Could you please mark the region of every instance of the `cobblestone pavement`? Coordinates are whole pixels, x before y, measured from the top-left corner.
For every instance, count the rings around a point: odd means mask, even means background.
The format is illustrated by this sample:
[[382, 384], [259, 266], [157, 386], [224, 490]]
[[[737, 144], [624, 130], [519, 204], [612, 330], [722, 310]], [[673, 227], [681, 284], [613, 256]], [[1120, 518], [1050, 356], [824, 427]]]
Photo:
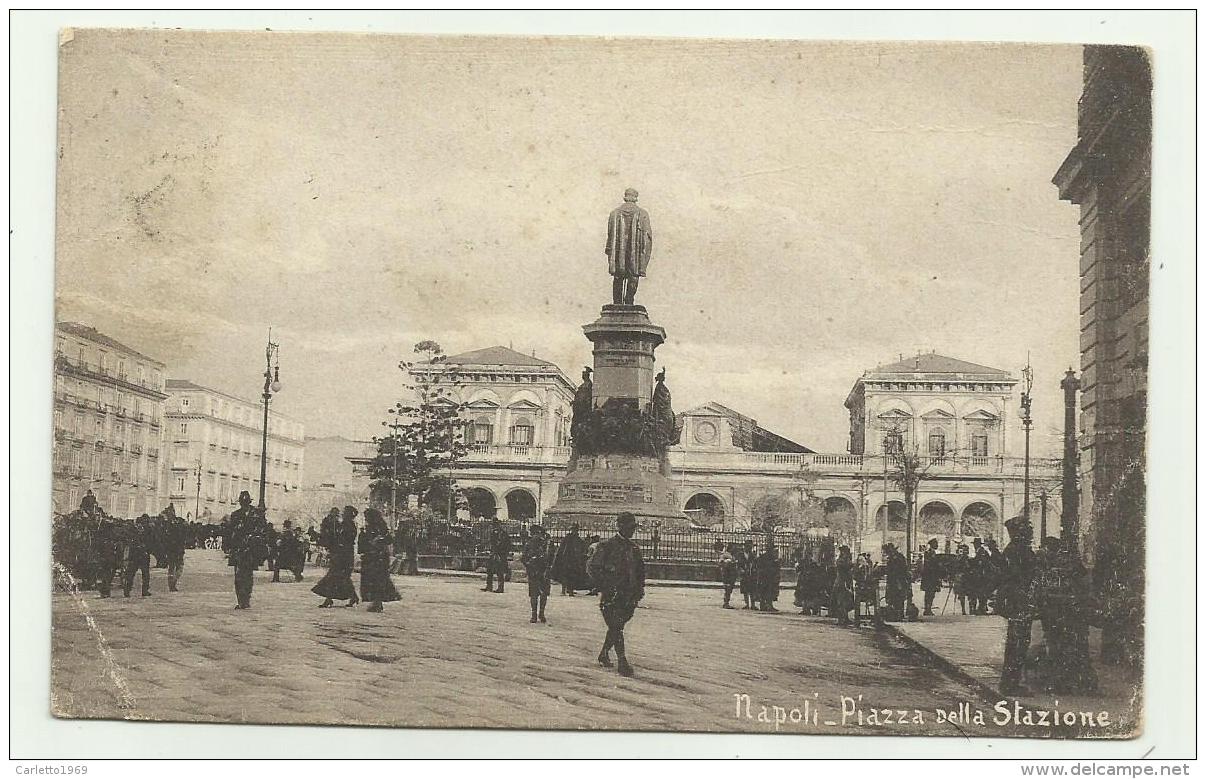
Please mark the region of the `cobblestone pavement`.
[[[269, 584], [267, 572], [257, 572], [252, 611], [233, 611], [232, 577], [217, 552], [189, 552], [181, 592], [167, 593], [163, 570], [154, 570], [153, 597], [99, 599], [94, 592], [53, 597], [52, 710], [59, 716], [194, 721], [647, 730], [774, 732], [776, 711], [768, 707], [769, 722], [759, 720], [762, 706], [783, 708], [782, 732], [1007, 736], [1052, 734], [1047, 730], [993, 725], [992, 706], [963, 683], [926, 664], [921, 655], [887, 633], [836, 627], [828, 619], [719, 609], [719, 592], [652, 587], [626, 633], [637, 678], [625, 679], [593, 662], [604, 633], [595, 598], [551, 596], [548, 625], [530, 625], [525, 585], [513, 582], [504, 594], [484, 594], [480, 581], [437, 577], [394, 577], [404, 598], [378, 615], [347, 608], [321, 609], [309, 586], [322, 573], [316, 569], [301, 583]], [[954, 710], [964, 702], [985, 712], [987, 724], [939, 722], [934, 709]], [[857, 714], [842, 719], [842, 695], [868, 719], [872, 710], [892, 709], [892, 724], [858, 724]], [[738, 703], [740, 694], [749, 694], [749, 717]], [[907, 724], [896, 724], [901, 709], [909, 712]]]

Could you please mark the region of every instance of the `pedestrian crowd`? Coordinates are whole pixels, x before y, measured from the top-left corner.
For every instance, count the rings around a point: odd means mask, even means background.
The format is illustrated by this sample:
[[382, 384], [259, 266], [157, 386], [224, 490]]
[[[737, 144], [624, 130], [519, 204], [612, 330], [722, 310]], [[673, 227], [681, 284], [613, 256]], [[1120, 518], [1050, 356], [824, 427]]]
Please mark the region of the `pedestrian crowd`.
[[[794, 605], [806, 616], [825, 613], [840, 625], [858, 626], [866, 622], [912, 620], [933, 615], [937, 596], [946, 586], [955, 599], [963, 616], [1000, 615], [1008, 620], [1001, 692], [1022, 693], [1024, 671], [1031, 669], [1047, 689], [1059, 693], [1091, 692], [1098, 686], [1087, 648], [1091, 601], [1088, 575], [1073, 546], [1045, 537], [1037, 551], [1032, 548], [1032, 531], [1027, 521], [1017, 517], [1006, 524], [1011, 542], [1001, 551], [991, 538], [957, 546], [955, 554], [939, 554], [936, 538], [922, 552], [916, 578], [907, 559], [892, 543], [883, 545], [880, 563], [829, 540], [796, 549]], [[237, 609], [250, 609], [255, 570], [266, 564], [276, 583], [285, 570], [298, 582], [315, 551], [328, 570], [312, 589], [323, 608], [367, 602], [369, 612], [382, 612], [386, 603], [401, 600], [390, 573], [417, 573], [418, 532], [404, 521], [392, 532], [376, 508], [365, 509], [361, 526], [356, 507], [332, 508], [317, 529], [304, 532], [287, 520], [278, 532], [245, 490], [239, 497], [239, 507], [218, 525], [185, 521], [170, 503], [159, 515], [124, 519], [107, 514], [89, 491], [76, 511], [55, 518], [51, 539], [55, 562], [71, 575], [75, 588], [109, 598], [115, 578], [128, 598], [139, 575], [142, 596], [151, 596], [150, 567], [167, 568], [168, 591], [178, 592], [187, 548], [207, 548], [217, 538], [233, 572]], [[614, 649], [620, 674], [632, 676], [622, 632], [644, 595], [645, 573], [640, 547], [633, 539], [637, 522], [631, 514], [620, 514], [614, 537], [582, 536], [575, 524], [558, 543], [538, 524], [519, 531], [520, 563], [525, 567], [532, 624], [548, 624], [547, 608], [553, 582], [559, 583], [561, 596], [597, 595], [607, 634], [597, 660], [609, 668]], [[733, 609], [732, 594], [739, 591], [744, 609], [776, 613], [783, 567], [772, 534], [758, 551], [753, 540], [719, 546], [718, 577], [723, 587], [722, 608]], [[509, 576], [514, 541], [497, 516], [488, 529], [485, 592], [502, 593]], [[924, 610], [919, 613], [913, 602], [914, 579], [920, 579]], [[1045, 640], [1032, 652], [1032, 627], [1038, 621]], [[352, 583], [359, 553], [360, 588]]]
[[212, 526], [186, 521], [176, 515], [174, 506], [170, 505], [154, 517], [145, 514], [133, 519], [116, 517], [106, 513], [89, 490], [77, 510], [56, 517], [52, 526], [52, 557], [71, 577], [75, 589], [82, 591], [96, 590], [102, 598], [110, 597], [114, 580], [119, 581], [124, 595], [129, 598], [136, 578], [141, 576], [141, 595], [150, 597], [150, 568], [167, 568], [169, 592], [177, 591], [184, 564], [185, 550], [202, 544], [213, 530]]

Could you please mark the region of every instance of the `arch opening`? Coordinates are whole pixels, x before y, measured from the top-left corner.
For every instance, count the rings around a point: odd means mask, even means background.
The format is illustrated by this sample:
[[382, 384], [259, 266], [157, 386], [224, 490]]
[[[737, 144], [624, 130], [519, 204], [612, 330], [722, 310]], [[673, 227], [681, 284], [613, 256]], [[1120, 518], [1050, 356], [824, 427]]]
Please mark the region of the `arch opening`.
[[982, 501], [978, 501], [970, 504], [962, 510], [960, 521], [960, 531], [962, 536], [969, 538], [979, 537], [985, 539], [994, 536], [998, 523], [998, 515], [996, 510], [992, 505]]
[[725, 517], [724, 505], [716, 495], [706, 492], [700, 492], [691, 496], [686, 502], [683, 510], [696, 525], [707, 527], [712, 527], [718, 524], [723, 524]]
[[494, 495], [487, 489], [479, 487], [472, 487], [463, 491], [467, 501], [469, 514], [472, 519], [490, 518], [496, 515], [497, 505]]
[[520, 488], [510, 491], [505, 497], [508, 516], [510, 520], [527, 523], [535, 520], [537, 516], [537, 506], [535, 497], [528, 490]]

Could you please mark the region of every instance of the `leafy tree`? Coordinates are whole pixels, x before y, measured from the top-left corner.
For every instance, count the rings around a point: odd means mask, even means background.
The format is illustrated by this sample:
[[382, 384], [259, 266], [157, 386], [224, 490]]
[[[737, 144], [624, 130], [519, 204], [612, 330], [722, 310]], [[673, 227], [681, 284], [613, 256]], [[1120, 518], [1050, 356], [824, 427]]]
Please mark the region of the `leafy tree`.
[[[456, 368], [446, 362], [446, 356], [438, 343], [425, 339], [414, 346], [418, 359], [399, 362], [399, 367], [406, 375], [407, 398], [399, 401], [389, 410], [391, 419], [383, 423], [390, 433], [376, 438], [377, 454], [370, 466], [370, 488], [373, 502], [388, 506], [393, 492], [399, 506], [405, 506], [410, 496], [416, 496], [421, 512], [425, 504], [438, 497], [439, 504], [430, 507], [438, 513], [445, 510], [450, 481], [455, 491], [455, 482], [451, 475], [467, 448], [464, 441], [462, 413], [464, 409], [457, 391], [463, 383]], [[453, 499], [454, 507], [462, 502], [458, 499]]]

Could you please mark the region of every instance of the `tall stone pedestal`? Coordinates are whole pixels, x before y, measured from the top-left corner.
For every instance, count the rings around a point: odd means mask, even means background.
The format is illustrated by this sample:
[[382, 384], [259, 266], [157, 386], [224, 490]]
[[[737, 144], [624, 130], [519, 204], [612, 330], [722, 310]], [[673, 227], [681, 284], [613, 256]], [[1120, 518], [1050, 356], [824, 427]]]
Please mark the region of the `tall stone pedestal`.
[[623, 511], [633, 513], [641, 526], [685, 527], [690, 524], [678, 506], [666, 451], [672, 430], [677, 434], [666, 388], [662, 387], [659, 404], [653, 403], [657, 389], [654, 350], [665, 341], [665, 330], [651, 322], [643, 305], [605, 305], [599, 319], [582, 328], [593, 345], [594, 375], [589, 397], [576, 397], [573, 430], [573, 450], [567, 475], [560, 486], [556, 505], [545, 514], [549, 524], [557, 528], [577, 524], [583, 528], [602, 532], [614, 529], [616, 516]]

